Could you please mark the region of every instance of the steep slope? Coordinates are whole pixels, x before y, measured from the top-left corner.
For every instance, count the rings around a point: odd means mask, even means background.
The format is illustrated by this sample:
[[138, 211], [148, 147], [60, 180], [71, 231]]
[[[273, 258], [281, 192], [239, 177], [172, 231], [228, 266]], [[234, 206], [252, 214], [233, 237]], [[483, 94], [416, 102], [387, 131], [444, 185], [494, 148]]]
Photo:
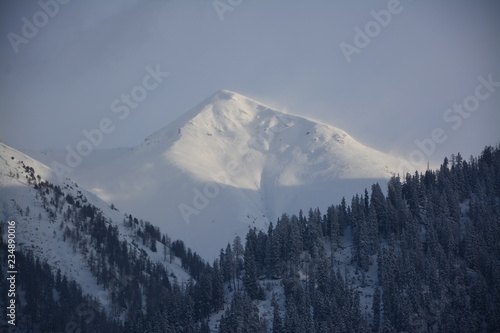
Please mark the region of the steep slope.
[[[249, 227], [264, 228], [284, 212], [293, 213], [316, 205], [322, 208], [341, 199], [362, 191], [376, 181], [385, 181], [401, 164], [400, 160], [360, 144], [344, 131], [329, 125], [275, 110], [258, 102], [233, 92], [222, 90], [213, 95], [169, 125], [148, 137], [140, 146], [130, 149], [92, 152], [70, 176], [108, 202], [146, 218], [176, 238], [184, 239], [190, 247], [209, 258], [216, 256], [222, 244], [232, 240], [235, 235], [244, 235]], [[63, 162], [64, 154], [47, 152], [39, 157], [48, 163], [56, 160]]]
[[[110, 300], [110, 291], [103, 287], [103, 283], [98, 281], [89, 266], [90, 259], [99, 249], [94, 247], [87, 227], [92, 224], [82, 216], [80, 208], [86, 207], [102, 217], [105, 226], [104, 233], [116, 228], [119, 242], [126, 242], [130, 245], [129, 253], [140, 253], [143, 259], [163, 266], [180, 282], [185, 282], [191, 277], [180, 265], [180, 259], [173, 257], [171, 261], [164, 258], [163, 245], [159, 243], [157, 252], [153, 252], [147, 244], [141, 244], [134, 230], [123, 223], [127, 215], [114, 209], [95, 195], [80, 187], [69, 179], [61, 183], [53, 170], [40, 162], [0, 142], [0, 220], [5, 231], [6, 221], [15, 221], [16, 251], [31, 252], [36, 259], [49, 264], [55, 274], [59, 269], [69, 281], [75, 281], [82, 289], [83, 293], [97, 297], [103, 306], [107, 307]], [[117, 271], [109, 278], [118, 280], [124, 279], [123, 272]]]

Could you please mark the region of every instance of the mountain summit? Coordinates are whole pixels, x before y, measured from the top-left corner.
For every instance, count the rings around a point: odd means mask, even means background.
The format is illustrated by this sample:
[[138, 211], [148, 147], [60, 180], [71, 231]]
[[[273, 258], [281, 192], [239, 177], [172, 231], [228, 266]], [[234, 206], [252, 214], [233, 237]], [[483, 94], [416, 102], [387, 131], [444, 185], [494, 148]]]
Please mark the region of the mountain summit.
[[[264, 228], [284, 213], [296, 213], [301, 209], [318, 206], [322, 209], [346, 196], [361, 192], [376, 181], [384, 182], [401, 163], [399, 159], [362, 145], [341, 129], [298, 116], [282, 112], [234, 92], [222, 89], [164, 128], [149, 136], [141, 145], [130, 150], [95, 151], [70, 176], [103, 199], [136, 215], [144, 217], [174, 238], [181, 238], [194, 250], [211, 259], [217, 255], [221, 244], [232, 240], [235, 235], [243, 236], [249, 227]], [[57, 157], [49, 154], [38, 158], [46, 161]]]
[[[307, 184], [314, 180], [365, 178], [383, 178], [389, 176], [397, 160], [360, 144], [344, 131], [335, 127], [275, 110], [263, 104], [231, 91], [221, 90], [168, 126], [148, 137], [137, 150], [146, 150], [168, 148], [165, 157], [183, 170], [189, 171], [195, 177], [204, 181], [221, 181], [226, 185], [255, 190], [259, 190], [264, 185], [263, 180], [272, 178], [276, 186], [293, 186]], [[229, 177], [213, 178], [214, 174], [225, 174]], [[230, 172], [231, 166], [238, 166], [237, 170]]]

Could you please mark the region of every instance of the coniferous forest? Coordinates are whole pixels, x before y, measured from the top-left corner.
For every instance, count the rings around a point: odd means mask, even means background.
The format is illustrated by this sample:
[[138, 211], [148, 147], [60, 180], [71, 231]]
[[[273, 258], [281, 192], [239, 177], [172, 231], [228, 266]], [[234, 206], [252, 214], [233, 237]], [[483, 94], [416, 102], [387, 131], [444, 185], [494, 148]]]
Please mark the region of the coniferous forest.
[[[185, 246], [181, 240], [172, 241], [152, 224], [129, 215], [121, 222], [134, 236], [132, 243], [121, 239], [117, 229], [98, 209], [81, 198], [72, 197], [59, 187], [36, 178], [33, 168], [26, 167], [37, 196], [49, 216], [62, 215], [64, 222], [59, 226], [69, 244], [86, 258], [86, 265], [99, 286], [110, 295], [111, 301], [107, 306], [98, 295], [87, 295], [59, 269], [39, 260], [28, 249], [17, 253], [19, 270], [31, 273], [18, 275], [18, 329], [25, 332], [172, 332], [184, 333], [231, 332], [319, 333], [344, 332], [500, 332], [500, 146], [485, 148], [478, 156], [465, 159], [459, 154], [444, 159], [440, 169], [392, 177], [385, 188], [376, 183], [358, 195], [333, 204], [324, 211], [315, 208], [293, 215], [284, 214], [265, 230], [249, 229], [245, 239], [235, 238], [231, 244], [222, 244], [219, 258], [209, 263]], [[165, 261], [177, 256], [191, 277], [188, 283], [179, 284], [161, 263], [151, 261], [137, 244], [142, 244], [153, 252], [165, 251]], [[1, 232], [1, 261], [6, 263], [5, 227]], [[6, 268], [2, 266], [1, 281], [7, 280]], [[2, 318], [6, 317], [6, 305], [2, 303]], [[2, 295], [6, 294], [6, 284], [2, 283]]]

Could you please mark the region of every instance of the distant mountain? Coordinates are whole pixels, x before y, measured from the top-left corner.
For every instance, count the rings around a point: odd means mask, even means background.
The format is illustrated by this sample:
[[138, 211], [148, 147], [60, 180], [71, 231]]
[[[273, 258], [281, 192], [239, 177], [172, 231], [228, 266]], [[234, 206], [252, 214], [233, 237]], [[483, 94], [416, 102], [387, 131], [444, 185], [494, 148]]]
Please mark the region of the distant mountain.
[[[220, 249], [220, 245], [232, 240], [235, 235], [243, 236], [250, 227], [265, 228], [283, 212], [292, 213], [318, 206], [323, 209], [332, 203], [360, 192], [375, 182], [385, 182], [404, 161], [365, 146], [340, 129], [302, 117], [282, 112], [239, 94], [222, 89], [164, 128], [151, 135], [139, 146], [132, 149], [96, 150], [84, 160], [69, 176], [104, 200], [151, 221], [173, 237], [182, 239], [193, 249], [207, 258], [214, 258]], [[65, 152], [51, 150], [36, 155], [48, 164], [56, 161], [64, 163]]]

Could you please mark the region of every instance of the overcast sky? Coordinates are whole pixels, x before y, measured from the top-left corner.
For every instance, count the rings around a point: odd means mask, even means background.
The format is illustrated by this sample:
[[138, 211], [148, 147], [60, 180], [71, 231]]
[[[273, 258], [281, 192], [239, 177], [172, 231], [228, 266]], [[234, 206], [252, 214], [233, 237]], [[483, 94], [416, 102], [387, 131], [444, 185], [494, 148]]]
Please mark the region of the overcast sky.
[[[429, 159], [434, 163], [442, 161], [443, 157], [459, 151], [466, 156], [479, 153], [483, 146], [500, 142], [500, 85], [500, 37], [500, 3], [496, 1], [402, 1], [400, 5], [386, 1], [284, 1], [222, 0], [215, 3], [211, 1], [77, 1], [48, 7], [53, 17], [42, 13], [40, 4], [35, 1], [3, 1], [0, 5], [0, 139], [19, 150], [74, 146], [84, 138], [81, 130], [97, 128], [102, 118], [110, 118], [116, 129], [106, 136], [99, 148], [134, 146], [218, 90], [228, 89], [261, 101], [275, 108], [322, 121], [345, 130], [361, 142], [382, 151], [407, 157], [418, 148], [414, 140], [430, 139], [435, 128], [443, 129]], [[138, 86], [142, 86], [144, 77], [157, 67], [168, 74], [124, 120], [112, 111], [111, 103]], [[476, 111], [459, 113], [445, 111], [465, 101]], [[369, 43], [359, 38], [356, 45], [356, 27], [363, 31], [370, 29]], [[386, 20], [385, 27], [375, 21], [372, 11], [381, 12], [379, 20]], [[481, 77], [495, 82], [487, 88], [477, 79]], [[347, 58], [339, 45], [351, 51], [358, 46]], [[37, 33], [28, 28], [33, 22], [39, 25]], [[389, 23], [386, 15], [389, 6], [392, 12]], [[48, 5], [56, 0], [41, 0]], [[478, 89], [481, 99], [474, 97]]]

